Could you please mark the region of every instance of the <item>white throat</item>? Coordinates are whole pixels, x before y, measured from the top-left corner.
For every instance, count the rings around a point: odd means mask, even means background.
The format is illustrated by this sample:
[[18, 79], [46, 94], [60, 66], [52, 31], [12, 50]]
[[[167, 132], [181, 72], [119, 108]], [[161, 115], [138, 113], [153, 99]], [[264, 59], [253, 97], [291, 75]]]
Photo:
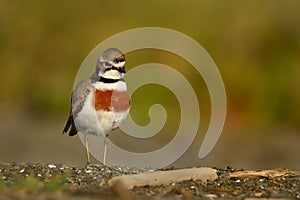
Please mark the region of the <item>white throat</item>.
[[124, 74], [121, 73], [116, 70], [111, 70], [107, 71], [102, 74], [99, 73], [98, 76], [101, 76], [107, 79], [119, 79], [123, 78]]
[[125, 91], [127, 90], [127, 86], [125, 81], [117, 81], [119, 82], [111, 83], [109, 83], [97, 82], [91, 84], [97, 89], [100, 90], [112, 90]]

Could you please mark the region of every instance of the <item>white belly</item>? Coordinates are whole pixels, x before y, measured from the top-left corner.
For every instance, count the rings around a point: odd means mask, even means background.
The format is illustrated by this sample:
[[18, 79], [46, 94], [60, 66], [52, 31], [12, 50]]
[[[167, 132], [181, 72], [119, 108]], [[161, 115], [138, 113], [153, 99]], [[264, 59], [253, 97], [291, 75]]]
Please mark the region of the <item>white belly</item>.
[[105, 135], [109, 134], [109, 132], [116, 128], [118, 128], [125, 119], [127, 117], [129, 110], [123, 112], [101, 111], [97, 111], [97, 115], [99, 127], [100, 129], [103, 133]]

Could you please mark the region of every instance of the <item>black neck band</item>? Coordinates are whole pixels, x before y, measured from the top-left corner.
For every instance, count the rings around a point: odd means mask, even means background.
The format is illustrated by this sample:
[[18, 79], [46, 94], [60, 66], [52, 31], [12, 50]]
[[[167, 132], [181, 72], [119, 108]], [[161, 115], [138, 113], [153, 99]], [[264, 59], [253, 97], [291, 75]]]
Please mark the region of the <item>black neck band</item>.
[[121, 80], [122, 79], [113, 79], [105, 78], [101, 76], [99, 80], [100, 82], [107, 83], [115, 83]]

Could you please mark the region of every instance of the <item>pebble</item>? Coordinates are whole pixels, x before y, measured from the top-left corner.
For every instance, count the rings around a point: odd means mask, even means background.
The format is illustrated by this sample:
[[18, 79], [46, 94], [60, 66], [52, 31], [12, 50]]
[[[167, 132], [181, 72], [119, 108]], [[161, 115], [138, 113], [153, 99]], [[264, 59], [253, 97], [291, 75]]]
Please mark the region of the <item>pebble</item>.
[[209, 199], [214, 199], [218, 197], [217, 195], [213, 194], [208, 194], [203, 196]]
[[0, 163], [0, 168], [3, 169], [9, 169], [10, 165], [9, 163]]
[[48, 168], [52, 169], [55, 168], [56, 168], [56, 166], [52, 164], [48, 164]]

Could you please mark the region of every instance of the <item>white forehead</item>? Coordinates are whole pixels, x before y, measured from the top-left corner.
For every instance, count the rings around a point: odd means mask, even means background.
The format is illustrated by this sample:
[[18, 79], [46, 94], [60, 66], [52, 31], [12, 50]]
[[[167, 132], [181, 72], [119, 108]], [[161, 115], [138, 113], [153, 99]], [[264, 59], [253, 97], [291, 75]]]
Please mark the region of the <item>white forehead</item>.
[[127, 62], [123, 61], [122, 62], [116, 63], [112, 62], [111, 64], [116, 67], [118, 68], [121, 67], [125, 66], [125, 63]]

